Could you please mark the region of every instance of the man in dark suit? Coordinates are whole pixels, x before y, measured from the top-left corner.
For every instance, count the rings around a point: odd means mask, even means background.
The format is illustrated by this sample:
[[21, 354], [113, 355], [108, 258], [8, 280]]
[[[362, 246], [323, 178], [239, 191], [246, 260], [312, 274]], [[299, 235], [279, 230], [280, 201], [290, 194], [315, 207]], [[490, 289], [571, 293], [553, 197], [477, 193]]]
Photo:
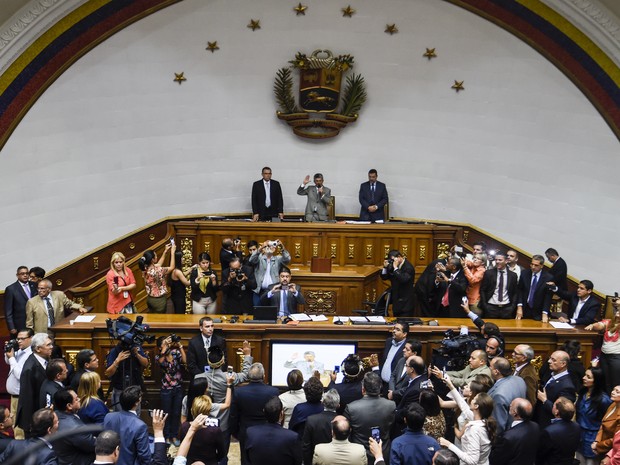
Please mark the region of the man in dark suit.
[[427, 266], [419, 277], [414, 286], [414, 290], [417, 297], [417, 301], [419, 308], [422, 317], [437, 317], [438, 315], [434, 297], [436, 290], [435, 282], [438, 267], [445, 267], [447, 263], [447, 258], [440, 258], [432, 262]]
[[284, 417], [282, 403], [278, 397], [274, 396], [265, 403], [264, 410], [265, 423], [252, 426], [247, 429], [246, 436], [245, 450], [248, 458], [248, 463], [259, 465], [267, 464], [274, 465], [300, 465], [302, 461], [302, 450], [299, 437], [296, 433], [281, 426]]
[[256, 425], [264, 424], [266, 421], [264, 413], [264, 408], [268, 400], [279, 394], [278, 388], [264, 384], [264, 366], [260, 363], [254, 363], [250, 368], [248, 375], [249, 384], [235, 390], [231, 403], [229, 424], [232, 434], [239, 440], [241, 455], [241, 461], [242, 465], [250, 464], [246, 451], [246, 432], [249, 427]]
[[552, 295], [545, 283], [553, 280], [552, 275], [544, 270], [544, 257], [540, 255], [534, 255], [531, 260], [530, 269], [522, 271], [518, 286], [518, 293], [516, 319], [526, 318], [530, 319], [541, 320], [547, 323], [551, 300]]
[[6, 318], [6, 323], [10, 333], [13, 337], [16, 336], [18, 331], [26, 327], [26, 304], [29, 299], [37, 295], [37, 290], [35, 285], [29, 281], [29, 276], [28, 267], [24, 266], [20, 266], [16, 271], [17, 281], [10, 285], [5, 289], [4, 300], [4, 307]]
[[261, 297], [261, 303], [278, 307], [278, 317], [287, 317], [292, 313], [298, 313], [298, 305], [305, 305], [305, 300], [301, 291], [301, 287], [291, 282], [291, 272], [289, 268], [282, 266], [279, 273], [279, 283], [274, 284], [269, 286], [268, 290]]
[[552, 248], [548, 248], [545, 252], [545, 255], [550, 262], [552, 263], [551, 272], [553, 276], [553, 280], [561, 290], [567, 291], [567, 265], [564, 259], [560, 257], [556, 249]]
[[435, 280], [436, 291], [435, 296], [435, 304], [440, 316], [446, 318], [460, 318], [462, 314], [461, 306], [463, 302], [462, 300], [466, 295], [468, 284], [467, 278], [465, 277], [460, 259], [456, 257], [452, 257], [448, 261], [446, 266], [439, 265]]
[[384, 212], [384, 208], [388, 201], [388, 192], [385, 184], [377, 180], [378, 174], [376, 169], [371, 169], [368, 173], [368, 177], [369, 181], [361, 184], [359, 192], [359, 202], [361, 206], [360, 215], [360, 220], [374, 222], [381, 221], [385, 221]]
[[230, 262], [234, 257], [238, 257], [239, 259], [243, 260], [243, 253], [241, 249], [241, 241], [237, 237], [234, 241], [232, 238], [224, 238], [222, 241], [222, 246], [220, 252], [220, 260], [221, 270], [223, 271], [228, 268], [229, 268]]
[[518, 280], [517, 275], [507, 269], [506, 257], [504, 253], [497, 253], [495, 256], [496, 267], [486, 270], [483, 277], [480, 289], [480, 301], [478, 305], [484, 312], [484, 318], [498, 318], [509, 319], [514, 318], [516, 307]]
[[391, 296], [392, 310], [395, 317], [402, 316], [413, 316], [415, 304], [414, 282], [415, 274], [415, 270], [412, 264], [397, 250], [390, 250], [384, 262], [382, 271], [380, 276], [382, 280], [389, 280], [391, 283]]
[[120, 436], [115, 431], [109, 430], [104, 430], [97, 436], [95, 446], [95, 453], [96, 455], [95, 460], [98, 465], [113, 465], [117, 463], [120, 449]]
[[39, 405], [43, 408], [48, 408], [52, 406], [55, 393], [64, 388], [64, 383], [67, 378], [68, 371], [66, 362], [60, 358], [54, 358], [49, 361], [46, 367], [46, 379], [41, 387], [39, 397]]
[[283, 218], [283, 204], [282, 191], [279, 182], [271, 179], [272, 171], [269, 167], [262, 168], [262, 179], [253, 183], [251, 196], [253, 216], [253, 221], [270, 221], [274, 217]]
[[510, 428], [497, 436], [493, 444], [489, 458], [490, 465], [532, 465], [535, 461], [540, 433], [538, 424], [532, 421], [533, 408], [531, 403], [527, 400], [522, 398], [518, 398], [511, 401], [509, 413], [512, 418]]
[[581, 280], [574, 294], [560, 288], [555, 282], [548, 282], [547, 285], [551, 287], [551, 291], [558, 295], [563, 299], [569, 301], [569, 307], [566, 315], [561, 314], [559, 318], [560, 322], [586, 326], [594, 323], [597, 319], [601, 309], [601, 303], [591, 296], [594, 286], [591, 280]]
[[329, 443], [332, 438], [331, 422], [337, 415], [337, 409], [339, 408], [340, 398], [337, 390], [332, 388], [325, 393], [322, 400], [324, 411], [317, 414], [311, 415], [307, 418], [302, 441], [302, 453], [304, 463], [311, 464], [315, 446], [322, 443]]
[[405, 365], [408, 358], [413, 355], [420, 355], [422, 352], [422, 345], [417, 339], [407, 339], [401, 351], [403, 355], [397, 362], [396, 366], [392, 371], [388, 385], [388, 392], [387, 397], [397, 403], [398, 403], [407, 387], [409, 379]]
[[226, 354], [226, 340], [222, 337], [214, 333], [214, 324], [212, 318], [206, 316], [199, 319], [199, 325], [200, 333], [191, 339], [188, 346], [187, 361], [187, 367], [192, 377], [205, 372], [205, 367], [208, 366], [207, 357], [209, 348], [217, 346], [221, 348], [223, 353]]
[[13, 424], [13, 417], [10, 412], [8, 408], [0, 406], [0, 454], [4, 452], [4, 451], [8, 446], [14, 439], [9, 435], [9, 431]]
[[568, 365], [570, 361], [570, 355], [563, 351], [554, 351], [548, 359], [548, 364], [551, 375], [548, 380], [542, 379], [543, 390], [537, 392], [538, 402], [536, 406], [536, 418], [539, 425], [542, 429], [549, 424], [554, 416], [553, 409], [554, 402], [560, 397], [564, 397], [573, 403], [576, 399], [576, 389], [568, 371]]
[[[95, 437], [90, 433], [86, 433], [77, 431], [73, 434], [65, 437], [54, 442], [54, 449], [57, 455], [59, 465], [90, 465], [95, 458]], [[63, 388], [56, 392], [53, 399], [54, 410], [57, 414], [59, 423], [58, 432], [75, 430], [86, 425], [79, 417], [77, 413], [81, 406], [80, 399], [74, 391], [66, 388]]]
[[563, 397], [559, 397], [553, 404], [553, 412], [554, 420], [552, 424], [547, 427], [541, 432], [536, 461], [536, 465], [572, 465], [576, 451], [580, 443], [581, 429], [578, 423], [571, 421], [575, 413], [575, 408], [572, 401]]
[[419, 356], [410, 356], [406, 363], [407, 371], [410, 380], [401, 400], [397, 406], [395, 420], [395, 427], [392, 432], [392, 438], [400, 435], [405, 425], [405, 418], [408, 406], [412, 403], [418, 402], [421, 389], [426, 388], [428, 383], [428, 379], [426, 367], [423, 359]]
[[51, 356], [53, 347], [53, 343], [47, 333], [38, 333], [33, 336], [31, 346], [33, 351], [24, 364], [20, 378], [20, 391], [17, 410], [16, 420], [16, 424], [24, 430], [26, 438], [32, 437], [29, 432], [32, 424], [32, 415], [40, 408], [39, 401], [40, 389], [46, 378], [45, 373], [45, 367]]
[[229, 264], [229, 268], [225, 269], [222, 273], [222, 279], [221, 288], [223, 296], [222, 299], [222, 313], [231, 314], [252, 313], [253, 307], [253, 291], [257, 286], [253, 269], [249, 266], [243, 265], [241, 260], [237, 257], [233, 257]]
[[390, 432], [395, 419], [395, 409], [396, 405], [393, 401], [380, 397], [381, 387], [381, 380], [376, 372], [368, 372], [364, 377], [362, 389], [363, 389], [363, 398], [348, 404], [344, 412], [344, 416], [349, 420], [351, 428], [350, 442], [364, 445], [367, 455], [368, 463], [372, 463], [369, 450], [368, 439], [371, 435], [371, 428], [378, 426], [380, 431], [381, 438], [385, 454], [389, 455], [391, 442], [390, 437]]
[[[22, 457], [23, 461], [19, 463], [25, 463], [27, 458], [38, 465], [58, 465], [58, 461], [54, 450], [47, 440], [47, 437], [54, 434], [58, 428], [58, 418], [56, 413], [50, 409], [38, 409], [32, 416], [30, 424], [32, 425], [31, 434], [31, 438], [24, 440], [16, 440], [11, 442], [0, 456], [0, 463], [4, 463], [10, 459]], [[36, 448], [36, 452], [32, 451]]]

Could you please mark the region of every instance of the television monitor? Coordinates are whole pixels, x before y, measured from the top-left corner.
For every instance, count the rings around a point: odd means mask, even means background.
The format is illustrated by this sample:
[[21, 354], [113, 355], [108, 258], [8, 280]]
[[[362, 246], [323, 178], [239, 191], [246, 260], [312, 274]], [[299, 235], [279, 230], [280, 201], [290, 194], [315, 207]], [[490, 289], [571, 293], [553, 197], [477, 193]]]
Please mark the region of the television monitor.
[[[271, 370], [271, 385], [287, 387], [287, 375], [294, 368], [300, 369], [304, 375], [304, 381], [309, 378], [313, 369], [318, 370], [321, 374], [321, 380], [326, 387], [329, 382], [329, 377], [336, 367], [340, 368], [342, 361], [350, 354], [357, 353], [357, 344], [353, 342], [338, 341], [330, 342], [296, 341], [272, 341], [270, 354]], [[336, 383], [342, 382], [343, 373], [338, 373]]]

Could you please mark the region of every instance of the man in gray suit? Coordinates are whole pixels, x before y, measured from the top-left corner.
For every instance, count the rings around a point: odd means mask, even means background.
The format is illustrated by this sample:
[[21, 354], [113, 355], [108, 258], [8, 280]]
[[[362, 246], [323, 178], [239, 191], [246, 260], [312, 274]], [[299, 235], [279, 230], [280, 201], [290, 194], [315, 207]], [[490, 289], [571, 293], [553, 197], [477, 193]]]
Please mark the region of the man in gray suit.
[[323, 185], [323, 175], [317, 172], [314, 176], [314, 186], [308, 186], [311, 177], [307, 175], [297, 190], [297, 195], [307, 195], [307, 203], [305, 213], [305, 219], [307, 222], [328, 221], [328, 207], [331, 201], [331, 190], [327, 187]]
[[521, 377], [513, 375], [513, 371], [509, 361], [502, 357], [495, 357], [491, 363], [491, 373], [495, 383], [488, 393], [493, 399], [494, 403], [493, 416], [496, 420], [498, 425], [498, 433], [502, 432], [509, 427], [512, 420], [509, 414], [510, 405], [515, 398], [526, 398], [527, 390], [526, 383]]
[[346, 405], [344, 416], [350, 421], [351, 427], [351, 442], [363, 445], [366, 449], [367, 459], [369, 463], [374, 463], [374, 460], [370, 453], [368, 439], [371, 435], [371, 428], [379, 426], [384, 457], [389, 457], [391, 445], [391, 441], [389, 436], [395, 417], [396, 404], [392, 401], [379, 396], [381, 390], [382, 382], [380, 376], [375, 372], [369, 372], [364, 376], [362, 388], [363, 398]]

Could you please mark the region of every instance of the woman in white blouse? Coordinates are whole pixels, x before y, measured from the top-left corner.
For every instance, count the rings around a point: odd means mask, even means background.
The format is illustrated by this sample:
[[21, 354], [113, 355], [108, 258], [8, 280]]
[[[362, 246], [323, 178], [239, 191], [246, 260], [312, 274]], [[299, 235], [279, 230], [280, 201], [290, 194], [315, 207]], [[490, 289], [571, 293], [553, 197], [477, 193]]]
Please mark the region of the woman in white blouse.
[[[446, 447], [458, 455], [461, 465], [488, 465], [491, 445], [495, 437], [497, 425], [495, 420], [492, 416], [494, 403], [492, 398], [486, 393], [478, 393], [469, 406], [473, 414], [473, 421], [470, 421], [466, 424], [464, 432], [461, 438], [461, 446], [460, 448], [444, 438], [439, 438], [439, 442], [442, 447]], [[467, 408], [464, 400], [457, 391], [456, 400], [460, 408]]]

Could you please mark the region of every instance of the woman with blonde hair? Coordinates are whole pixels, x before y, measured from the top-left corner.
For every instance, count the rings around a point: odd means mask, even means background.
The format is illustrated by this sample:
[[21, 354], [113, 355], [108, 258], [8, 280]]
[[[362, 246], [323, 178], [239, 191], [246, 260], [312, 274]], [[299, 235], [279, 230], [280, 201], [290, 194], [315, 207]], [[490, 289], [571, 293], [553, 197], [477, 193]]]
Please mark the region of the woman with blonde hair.
[[78, 414], [85, 423], [90, 423], [103, 424], [104, 417], [109, 411], [104, 402], [98, 397], [97, 392], [101, 385], [101, 379], [97, 372], [85, 372], [80, 379], [77, 394], [81, 402], [81, 407]]
[[135, 313], [135, 308], [132, 297], [130, 292], [136, 288], [136, 281], [131, 269], [126, 266], [125, 257], [121, 252], [113, 252], [110, 263], [110, 269], [106, 275], [106, 280], [108, 291], [107, 312], [112, 314], [127, 313]]

